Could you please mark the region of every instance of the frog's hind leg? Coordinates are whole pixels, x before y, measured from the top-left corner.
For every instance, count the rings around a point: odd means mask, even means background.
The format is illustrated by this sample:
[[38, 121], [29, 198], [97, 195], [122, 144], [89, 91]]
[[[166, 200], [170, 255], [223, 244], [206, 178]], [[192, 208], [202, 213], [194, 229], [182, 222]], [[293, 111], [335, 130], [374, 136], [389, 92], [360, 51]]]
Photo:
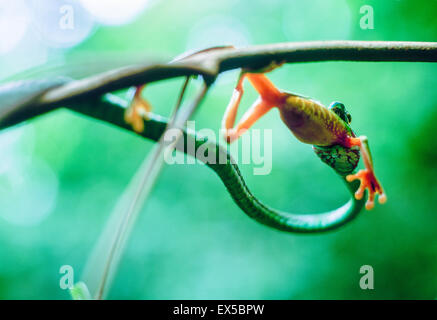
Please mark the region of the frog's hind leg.
[[[260, 118], [274, 107], [281, 103], [284, 94], [275, 87], [265, 75], [261, 74], [246, 73], [242, 72], [239, 79], [227, 108], [222, 121], [222, 128], [225, 133], [225, 140], [230, 143], [237, 139], [255, 123]], [[246, 76], [260, 95], [260, 96], [250, 109], [246, 111], [239, 123], [234, 128], [238, 108], [243, 94], [243, 81]]]

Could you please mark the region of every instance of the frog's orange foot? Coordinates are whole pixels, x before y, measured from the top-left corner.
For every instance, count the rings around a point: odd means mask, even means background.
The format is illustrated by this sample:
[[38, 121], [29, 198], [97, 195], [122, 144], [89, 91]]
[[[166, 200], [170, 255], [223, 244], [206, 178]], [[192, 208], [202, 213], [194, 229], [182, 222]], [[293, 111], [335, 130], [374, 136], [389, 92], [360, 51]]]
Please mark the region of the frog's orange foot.
[[140, 96], [140, 90], [139, 88], [134, 97], [130, 106], [126, 110], [124, 116], [125, 122], [131, 125], [134, 130], [135, 131], [140, 133], [144, 131], [144, 121], [149, 119], [148, 115], [152, 109], [150, 104]]
[[346, 180], [349, 182], [359, 179], [360, 181], [360, 185], [358, 189], [355, 194], [355, 198], [358, 200], [362, 199], [365, 190], [368, 189], [368, 199], [365, 206], [367, 210], [371, 210], [374, 206], [375, 195], [379, 194], [378, 200], [381, 205], [386, 202], [387, 198], [379, 182], [375, 176], [373, 171], [367, 169], [363, 169], [354, 174], [346, 176]]

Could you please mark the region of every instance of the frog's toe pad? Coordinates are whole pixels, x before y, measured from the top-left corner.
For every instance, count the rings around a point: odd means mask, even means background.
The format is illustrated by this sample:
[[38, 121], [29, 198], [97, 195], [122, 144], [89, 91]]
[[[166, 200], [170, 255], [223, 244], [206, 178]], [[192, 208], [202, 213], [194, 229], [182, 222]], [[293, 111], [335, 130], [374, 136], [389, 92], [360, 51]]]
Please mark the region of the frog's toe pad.
[[372, 171], [365, 169], [359, 171], [355, 174], [350, 175], [346, 176], [346, 180], [350, 182], [356, 180], [360, 180], [360, 185], [355, 194], [355, 198], [358, 200], [362, 199], [365, 190], [368, 189], [368, 198], [365, 206], [367, 210], [371, 210], [374, 206], [375, 195], [379, 193], [378, 201], [381, 205], [387, 201], [387, 197], [384, 192], [379, 182]]

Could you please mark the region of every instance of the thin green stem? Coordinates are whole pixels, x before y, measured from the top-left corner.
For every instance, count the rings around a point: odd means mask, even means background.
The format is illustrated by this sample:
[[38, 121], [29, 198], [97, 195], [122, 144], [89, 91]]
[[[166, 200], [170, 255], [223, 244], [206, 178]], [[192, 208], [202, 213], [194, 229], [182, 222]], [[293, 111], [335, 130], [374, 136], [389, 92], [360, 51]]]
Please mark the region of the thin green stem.
[[[369, 41], [316, 41], [312, 42], [293, 42], [253, 46], [242, 48], [225, 48], [214, 50], [209, 50], [182, 58], [166, 64], [147, 64], [123, 67], [79, 80], [73, 81], [66, 79], [56, 79], [49, 81], [40, 81], [30, 80], [16, 83], [14, 88], [9, 88], [0, 87], [0, 98], [6, 90], [10, 93], [17, 93], [12, 100], [0, 107], [0, 128], [13, 125], [71, 102], [80, 102], [110, 92], [125, 88], [177, 77], [201, 75], [207, 83], [212, 83], [219, 74], [228, 70], [241, 68], [252, 69], [260, 69], [273, 63], [291, 63], [333, 61], [362, 61], [437, 62], [437, 42]], [[26, 91], [26, 87], [32, 89]]]

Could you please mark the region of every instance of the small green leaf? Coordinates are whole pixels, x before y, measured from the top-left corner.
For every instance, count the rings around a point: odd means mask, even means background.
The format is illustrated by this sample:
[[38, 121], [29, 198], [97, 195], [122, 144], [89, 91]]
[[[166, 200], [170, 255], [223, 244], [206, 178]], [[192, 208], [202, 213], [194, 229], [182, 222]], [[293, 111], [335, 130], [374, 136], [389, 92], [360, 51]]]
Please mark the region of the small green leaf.
[[88, 289], [85, 283], [83, 282], [78, 282], [70, 289], [70, 293], [72, 297], [73, 300], [91, 300], [92, 298]]

